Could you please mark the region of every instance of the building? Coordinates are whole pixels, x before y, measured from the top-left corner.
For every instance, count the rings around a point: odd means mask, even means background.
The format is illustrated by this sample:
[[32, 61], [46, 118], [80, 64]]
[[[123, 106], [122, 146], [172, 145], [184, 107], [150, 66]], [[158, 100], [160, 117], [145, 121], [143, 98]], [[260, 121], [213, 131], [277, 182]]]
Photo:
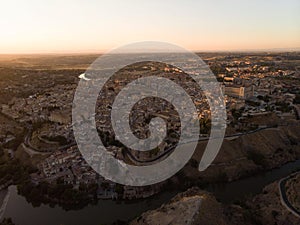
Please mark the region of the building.
[[236, 79], [230, 79], [230, 82], [224, 82], [222, 86], [222, 90], [227, 96], [240, 99], [248, 99], [254, 96], [254, 87], [251, 82], [243, 80], [244, 79], [238, 79], [234, 78]]

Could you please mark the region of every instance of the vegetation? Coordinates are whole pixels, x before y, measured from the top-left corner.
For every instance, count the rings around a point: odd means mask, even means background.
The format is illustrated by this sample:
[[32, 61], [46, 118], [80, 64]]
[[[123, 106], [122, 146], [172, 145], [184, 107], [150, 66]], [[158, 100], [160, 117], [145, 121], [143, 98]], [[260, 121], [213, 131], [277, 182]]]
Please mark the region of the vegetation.
[[284, 102], [276, 102], [275, 104], [278, 110], [282, 111], [283, 112], [290, 112], [292, 109], [290, 105], [288, 103]]
[[240, 110], [232, 109], [231, 111], [232, 115], [236, 121], [237, 119], [238, 121], [238, 117], [239, 119], [242, 115], [241, 111], [242, 113], [242, 110], [238, 111]]
[[22, 164], [19, 159], [14, 158], [12, 159], [7, 156], [4, 152], [2, 148], [0, 148], [0, 185], [8, 183], [17, 184], [24, 183], [28, 181], [31, 173], [35, 172], [37, 170], [33, 166], [27, 165]]
[[119, 197], [120, 195], [120, 197], [123, 196], [124, 190], [124, 186], [120, 184], [117, 183], [115, 189], [115, 190]]
[[203, 134], [208, 134], [210, 132], [211, 126], [211, 120], [206, 118], [201, 118], [200, 121], [200, 133]]
[[193, 158], [191, 158], [189, 162], [191, 166], [191, 167], [196, 168], [200, 167], [199, 166], [199, 162]]
[[256, 152], [252, 151], [248, 151], [247, 153], [247, 157], [248, 159], [253, 161], [255, 164], [263, 166], [265, 165], [265, 156], [263, 154]]
[[300, 94], [297, 94], [295, 98], [293, 103], [296, 104], [300, 104]]
[[0, 224], [1, 225], [15, 225], [12, 221], [12, 219], [10, 218], [4, 218]]
[[155, 156], [159, 153], [160, 149], [161, 148], [157, 147], [149, 151], [150, 157], [152, 157], [154, 155]]
[[255, 107], [260, 106], [260, 103], [258, 102], [253, 101], [249, 100], [246, 100], [246, 103], [247, 105]]
[[81, 184], [78, 190], [73, 188], [73, 184], [64, 184], [61, 179], [57, 179], [56, 183], [41, 182], [37, 185], [36, 185], [29, 181], [18, 186], [18, 190], [21, 194], [25, 196], [27, 201], [32, 203], [34, 206], [38, 206], [42, 203], [49, 203], [51, 204], [56, 203], [60, 203], [64, 209], [73, 209], [74, 207], [79, 208], [83, 207], [92, 201], [93, 199], [96, 203], [97, 184]]
[[267, 103], [270, 101], [271, 97], [267, 95], [263, 96], [260, 95], [256, 97], [260, 100], [262, 100]]
[[225, 171], [223, 171], [218, 174], [217, 179], [216, 181], [219, 182], [227, 182], [228, 180], [228, 176]]
[[47, 141], [56, 142], [57, 142], [61, 145], [67, 145], [68, 143], [67, 139], [63, 136], [59, 135], [58, 136], [54, 136], [50, 137], [46, 136], [42, 136], [42, 138], [46, 139]]

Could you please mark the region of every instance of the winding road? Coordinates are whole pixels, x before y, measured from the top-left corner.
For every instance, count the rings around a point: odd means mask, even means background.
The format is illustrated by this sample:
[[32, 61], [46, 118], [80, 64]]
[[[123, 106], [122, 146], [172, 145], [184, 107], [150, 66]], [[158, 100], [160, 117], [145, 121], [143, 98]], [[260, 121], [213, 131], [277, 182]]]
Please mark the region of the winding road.
[[300, 172], [296, 172], [280, 180], [278, 184], [280, 196], [280, 199], [283, 206], [289, 211], [297, 217], [299, 217], [300, 219], [300, 211], [295, 208], [289, 201], [286, 193], [286, 189], [285, 186], [287, 181], [293, 177], [300, 173]]
[[76, 145], [76, 142], [72, 142], [66, 145], [65, 145], [58, 147], [54, 147], [46, 149], [43, 149], [43, 151], [34, 147], [31, 143], [30, 140], [32, 133], [32, 129], [31, 127], [27, 127], [28, 131], [24, 138], [23, 147], [25, 147], [25, 150], [30, 151], [27, 153], [36, 154], [48, 154], [56, 150], [63, 150], [71, 147]]
[[[31, 145], [30, 140], [30, 138], [32, 134], [32, 127], [27, 127], [28, 131], [24, 138], [24, 140], [23, 144], [28, 153], [33, 154], [48, 154], [54, 151], [55, 150], [63, 150], [71, 147], [76, 145], [76, 142], [72, 142], [66, 145], [58, 147], [53, 148], [45, 149], [42, 151], [38, 149]], [[150, 159], [146, 159], [142, 160], [136, 157], [132, 152], [127, 149], [126, 148], [125, 153], [132, 162], [140, 164], [141, 163], [144, 165], [151, 164], [156, 161], [159, 160], [173, 151], [177, 146], [178, 145], [174, 145], [167, 149], [161, 154], [155, 157]], [[299, 126], [299, 124], [285, 124], [287, 125], [269, 126], [261, 127], [247, 132], [234, 134], [225, 136], [224, 139], [227, 140], [232, 140], [241, 136], [247, 135], [268, 129], [273, 129], [278, 127], [287, 126]], [[181, 145], [185, 145], [189, 143], [196, 142], [208, 141], [211, 137], [200, 137], [199, 139], [195, 140], [189, 140], [181, 144]], [[215, 137], [216, 140], [219, 137]]]
[[[169, 148], [159, 155], [154, 158], [142, 160], [137, 158], [127, 149], [125, 150], [127, 155], [131, 161], [137, 163], [141, 163], [146, 164], [144, 165], [150, 164], [162, 158], [172, 152], [177, 146], [178, 145], [176, 145]], [[267, 126], [265, 127], [257, 128], [257, 129], [250, 131], [242, 133], [232, 134], [234, 135], [228, 135], [223, 138], [226, 140], [232, 140], [241, 136], [242, 136], [258, 132], [264, 130], [269, 129], [273, 129], [278, 127], [280, 126]], [[207, 141], [211, 138], [208, 137], [204, 137], [206, 138], [200, 138], [196, 140], [190, 140], [181, 144], [182, 145], [184, 145], [193, 142], [198, 142]], [[215, 139], [219, 138], [217, 137], [213, 138]], [[286, 126], [284, 125], [279, 125], [282, 126]]]

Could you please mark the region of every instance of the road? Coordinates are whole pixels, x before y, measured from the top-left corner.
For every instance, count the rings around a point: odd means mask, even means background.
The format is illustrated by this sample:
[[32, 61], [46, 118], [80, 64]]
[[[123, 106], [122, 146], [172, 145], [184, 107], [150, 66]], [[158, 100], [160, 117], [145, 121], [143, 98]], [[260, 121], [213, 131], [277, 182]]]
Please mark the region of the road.
[[76, 142], [72, 142], [66, 145], [65, 145], [58, 147], [54, 147], [46, 149], [41, 150], [36, 148], [31, 144], [30, 140], [32, 133], [32, 129], [31, 127], [27, 127], [28, 131], [25, 136], [24, 139], [23, 145], [28, 149], [26, 150], [30, 150], [30, 153], [33, 154], [43, 154], [50, 153], [56, 150], [63, 150], [71, 147], [76, 145]]
[[[174, 150], [177, 146], [178, 145], [176, 145], [169, 148], [162, 153], [154, 158], [142, 160], [137, 158], [127, 149], [126, 148], [126, 152], [125, 152], [130, 160], [135, 163], [144, 163], [145, 165], [150, 164], [162, 158], [167, 155]], [[224, 139], [231, 140], [239, 137], [242, 136], [254, 133], [267, 129], [273, 129], [277, 127], [278, 126], [267, 126], [265, 127], [257, 128], [257, 129], [250, 131], [242, 133], [239, 133], [231, 135], [224, 136]], [[206, 138], [200, 138], [196, 140], [190, 140], [186, 142], [182, 143], [182, 145], [184, 145], [193, 142], [197, 142], [208, 141], [209, 139], [209, 137], [204, 137]], [[213, 138], [215, 139], [219, 138], [217, 137]]]
[[283, 206], [289, 211], [296, 216], [300, 218], [300, 211], [295, 208], [289, 201], [286, 194], [286, 190], [285, 185], [287, 181], [296, 175], [300, 173], [300, 172], [296, 172], [291, 175], [280, 180], [278, 184], [280, 195], [280, 199]]
[[[71, 147], [76, 145], [76, 141], [69, 144], [63, 146], [52, 148], [40, 150], [31, 145], [30, 140], [31, 135], [32, 133], [32, 129], [31, 127], [27, 127], [28, 131], [24, 138], [24, 142], [22, 143], [29, 149], [30, 149], [31, 154], [41, 154], [53, 152], [55, 150], [63, 150]], [[154, 158], [142, 160], [137, 158], [127, 149], [126, 148], [125, 153], [132, 162], [136, 163], [151, 164], [156, 161], [162, 158], [172, 152], [177, 146], [178, 145], [176, 145], [169, 148], [162, 153]], [[292, 125], [288, 124], [290, 125], [269, 126], [258, 128], [254, 130], [242, 133], [239, 133], [225, 136], [224, 139], [227, 140], [232, 140], [241, 136], [242, 136], [258, 132], [263, 130], [276, 128], [280, 126], [292, 126]], [[189, 140], [181, 144], [183, 145], [194, 142], [198, 142], [207, 141], [211, 138], [209, 137], [200, 137], [199, 139], [195, 140]], [[293, 127], [294, 126], [298, 126], [298, 124], [293, 124]], [[217, 140], [218, 137], [213, 138]]]

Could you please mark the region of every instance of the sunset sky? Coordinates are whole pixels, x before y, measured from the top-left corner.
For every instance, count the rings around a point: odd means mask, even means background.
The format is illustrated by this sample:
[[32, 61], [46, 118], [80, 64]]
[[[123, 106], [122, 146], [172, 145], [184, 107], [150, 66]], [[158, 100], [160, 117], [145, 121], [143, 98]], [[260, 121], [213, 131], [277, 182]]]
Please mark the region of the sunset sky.
[[78, 53], [101, 52], [131, 42], [150, 40], [171, 42], [193, 51], [256, 50], [263, 49], [300, 48], [300, 0], [217, 0], [207, 1], [195, 0], [150, 0], [112, 0], [108, 1], [96, 0], [10, 0], [1, 2], [0, 13], [0, 54], [19, 53]]

